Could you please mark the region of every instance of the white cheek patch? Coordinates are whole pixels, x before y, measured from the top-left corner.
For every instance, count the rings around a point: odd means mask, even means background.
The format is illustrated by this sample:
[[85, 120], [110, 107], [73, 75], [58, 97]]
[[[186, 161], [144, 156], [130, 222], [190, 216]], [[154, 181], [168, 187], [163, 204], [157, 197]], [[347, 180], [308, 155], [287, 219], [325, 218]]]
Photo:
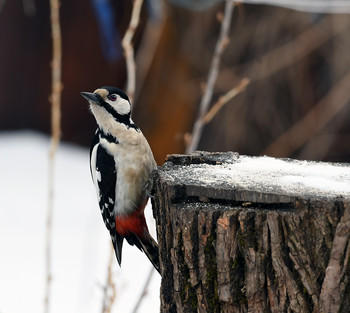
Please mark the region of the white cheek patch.
[[130, 105], [130, 103], [126, 100], [120, 97], [118, 97], [115, 102], [108, 100], [108, 103], [114, 108], [117, 113], [121, 115], [125, 115], [129, 114], [131, 110]]

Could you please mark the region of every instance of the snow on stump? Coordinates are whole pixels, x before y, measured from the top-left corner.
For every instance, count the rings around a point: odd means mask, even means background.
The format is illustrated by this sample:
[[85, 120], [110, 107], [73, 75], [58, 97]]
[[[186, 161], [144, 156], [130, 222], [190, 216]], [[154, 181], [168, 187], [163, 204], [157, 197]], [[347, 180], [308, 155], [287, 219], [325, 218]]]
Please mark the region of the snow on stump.
[[302, 312], [350, 312], [350, 243], [350, 165], [258, 157], [240, 156], [234, 153], [211, 153], [197, 152], [190, 155], [169, 155], [166, 163], [155, 172], [153, 207], [157, 225], [162, 277], [161, 292], [161, 313], [175, 312]]

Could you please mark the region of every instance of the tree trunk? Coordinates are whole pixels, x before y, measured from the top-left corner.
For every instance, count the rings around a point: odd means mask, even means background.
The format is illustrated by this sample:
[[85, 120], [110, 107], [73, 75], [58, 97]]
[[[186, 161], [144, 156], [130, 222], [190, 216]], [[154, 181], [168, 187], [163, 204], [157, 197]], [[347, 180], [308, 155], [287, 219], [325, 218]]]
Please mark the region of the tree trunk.
[[350, 302], [349, 266], [350, 248], [349, 242], [350, 230], [350, 166], [346, 165], [277, 159], [265, 157], [247, 157], [232, 153], [197, 153], [190, 155], [171, 155], [155, 175], [153, 207], [157, 225], [162, 277], [161, 292], [161, 312], [301, 312], [349, 312]]

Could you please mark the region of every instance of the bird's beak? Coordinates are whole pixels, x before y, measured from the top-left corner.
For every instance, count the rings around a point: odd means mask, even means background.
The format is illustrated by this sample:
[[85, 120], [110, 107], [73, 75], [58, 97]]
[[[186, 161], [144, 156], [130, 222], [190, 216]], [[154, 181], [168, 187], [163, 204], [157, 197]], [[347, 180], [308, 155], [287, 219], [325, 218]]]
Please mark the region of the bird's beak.
[[87, 99], [88, 101], [99, 102], [100, 98], [99, 95], [95, 94], [96, 93], [84, 92], [79, 93], [86, 99]]

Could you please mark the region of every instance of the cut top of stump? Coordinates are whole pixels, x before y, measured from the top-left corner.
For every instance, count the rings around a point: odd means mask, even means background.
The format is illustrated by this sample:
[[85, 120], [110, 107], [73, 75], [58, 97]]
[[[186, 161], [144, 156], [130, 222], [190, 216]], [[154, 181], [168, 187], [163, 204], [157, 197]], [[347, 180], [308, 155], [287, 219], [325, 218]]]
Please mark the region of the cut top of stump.
[[350, 200], [350, 164], [344, 163], [331, 163], [307, 161], [301, 161], [289, 159], [278, 159], [266, 156], [258, 157], [243, 156], [233, 152], [219, 153], [197, 152], [190, 155], [168, 155], [165, 165], [159, 169], [158, 175], [164, 183], [172, 185], [174, 194], [170, 195], [173, 201], [197, 198], [201, 201], [212, 200], [231, 202], [276, 203], [291, 203], [299, 199], [308, 200], [334, 200], [338, 199]]

